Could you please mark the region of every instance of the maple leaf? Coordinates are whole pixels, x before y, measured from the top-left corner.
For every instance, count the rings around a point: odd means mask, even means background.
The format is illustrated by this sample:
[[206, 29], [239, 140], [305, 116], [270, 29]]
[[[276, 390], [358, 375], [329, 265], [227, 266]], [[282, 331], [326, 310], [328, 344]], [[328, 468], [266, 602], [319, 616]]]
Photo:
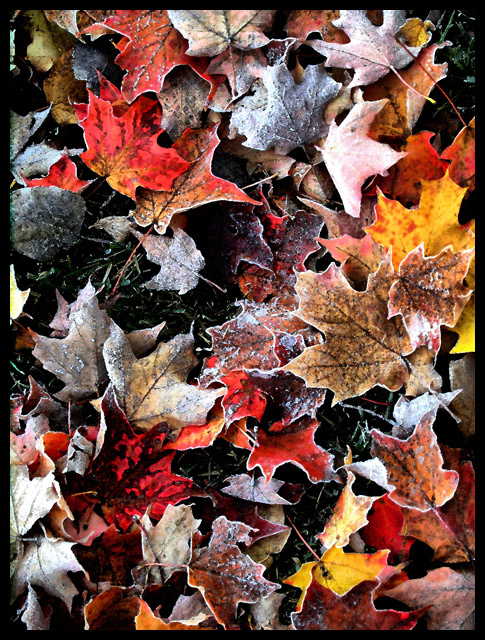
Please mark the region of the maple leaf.
[[[291, 485], [282, 481], [273, 478], [269, 482], [265, 482], [264, 476], [256, 477], [246, 474], [239, 474], [227, 477], [224, 481], [230, 483], [221, 490], [223, 493], [260, 504], [280, 504], [285, 505], [297, 503], [301, 496], [301, 485]], [[277, 492], [281, 491], [283, 495]]]
[[378, 200], [375, 207], [376, 221], [365, 229], [376, 242], [387, 248], [392, 245], [392, 261], [396, 272], [402, 260], [423, 241], [425, 256], [435, 256], [448, 245], [453, 245], [454, 252], [474, 247], [474, 233], [465, 225], [459, 225], [458, 218], [460, 208], [466, 189], [459, 186], [451, 179], [448, 170], [442, 178], [430, 181], [422, 180], [422, 188], [419, 206], [408, 209], [398, 201], [385, 197], [378, 188]]
[[307, 591], [300, 611], [292, 614], [292, 620], [295, 630], [410, 630], [416, 625], [417, 621], [426, 612], [427, 607], [412, 611], [406, 612], [389, 609], [376, 609], [373, 602], [373, 592], [378, 585], [377, 581], [366, 580], [361, 582], [345, 594], [340, 596], [321, 584], [314, 577]]
[[441, 567], [429, 571], [424, 577], [408, 580], [390, 589], [385, 589], [384, 594], [389, 597], [394, 598], [413, 608], [431, 604], [433, 606], [425, 614], [428, 630], [473, 630], [475, 626], [475, 576], [473, 572], [463, 570], [459, 572], [447, 567]]
[[463, 187], [467, 187], [471, 192], [474, 188], [475, 184], [475, 118], [473, 118], [468, 125], [460, 131], [450, 146], [445, 149], [441, 154], [440, 159], [450, 163], [449, 176], [458, 184]]
[[337, 42], [344, 43], [350, 41], [343, 31], [335, 26], [334, 22], [339, 16], [339, 10], [302, 10], [296, 9], [291, 12], [284, 29], [290, 36], [295, 37], [301, 40], [305, 40], [311, 32], [319, 32], [325, 41], [330, 42]]
[[10, 464], [11, 483], [10, 488], [10, 498], [11, 502], [10, 521], [11, 534], [15, 537], [25, 535], [38, 520], [48, 514], [52, 507], [61, 497], [60, 487], [52, 471], [43, 477], [34, 477], [30, 480], [28, 467], [23, 464]]
[[77, 166], [70, 158], [67, 153], [64, 153], [61, 158], [50, 167], [48, 175], [44, 178], [39, 179], [25, 180], [26, 187], [52, 186], [56, 186], [63, 189], [75, 192], [80, 192], [93, 182], [93, 180], [80, 180], [77, 176]]
[[205, 390], [186, 382], [187, 376], [198, 362], [193, 353], [193, 338], [191, 334], [180, 334], [167, 343], [159, 343], [152, 353], [140, 359], [136, 358], [130, 343], [121, 329], [112, 322], [109, 338], [105, 342], [103, 352], [107, 370], [116, 392], [118, 400], [129, 421], [139, 428], [148, 429], [163, 421], [169, 424], [175, 435], [185, 426], [205, 423], [208, 411], [212, 408], [217, 397], [224, 393], [221, 389]]
[[385, 106], [387, 100], [380, 100], [373, 102], [363, 102], [355, 105], [339, 126], [333, 120], [323, 147], [315, 146], [321, 153], [326, 166], [342, 199], [345, 212], [357, 218], [360, 214], [362, 194], [361, 187], [367, 178], [376, 174], [387, 175], [387, 169], [405, 156], [407, 152], [397, 152], [387, 145], [377, 142], [369, 137], [368, 132], [375, 115]]
[[437, 50], [449, 45], [449, 41], [444, 43], [431, 45], [420, 52], [413, 64], [399, 73], [400, 77], [394, 74], [390, 74], [382, 78], [375, 83], [364, 87], [364, 100], [377, 100], [388, 97], [389, 101], [376, 117], [371, 126], [369, 135], [376, 139], [380, 136], [402, 139], [411, 135], [427, 101], [426, 98], [436, 86], [438, 82], [447, 76], [448, 63], [436, 64], [434, 60]]
[[175, 154], [180, 155], [186, 163], [184, 171], [173, 183], [166, 193], [154, 191], [152, 184], [146, 184], [147, 189], [138, 189], [136, 200], [137, 206], [133, 214], [138, 223], [143, 227], [153, 223], [160, 234], [164, 232], [174, 214], [194, 208], [211, 202], [222, 201], [233, 201], [249, 203], [255, 205], [260, 204], [248, 196], [234, 184], [221, 178], [214, 176], [211, 171], [211, 165], [214, 152], [220, 141], [217, 135], [218, 123], [199, 129], [187, 129], [175, 143], [172, 148]]
[[110, 16], [104, 21], [104, 26], [120, 33], [127, 37], [129, 41], [114, 61], [127, 72], [122, 81], [122, 92], [127, 101], [131, 103], [141, 94], [148, 91], [160, 92], [166, 74], [177, 65], [187, 64], [190, 60], [185, 53], [187, 46], [187, 42], [174, 27], [167, 14], [167, 10], [116, 10], [116, 15]]
[[322, 65], [308, 66], [300, 83], [297, 83], [285, 63], [267, 68], [258, 90], [253, 83], [254, 95], [244, 97], [232, 107], [231, 128], [247, 138], [242, 145], [260, 150], [272, 150], [284, 156], [297, 147], [319, 139], [327, 132], [328, 126], [323, 118], [324, 108], [337, 94], [341, 86], [328, 75]]
[[431, 144], [430, 140], [435, 134], [429, 131], [422, 131], [406, 138], [401, 148], [407, 155], [390, 168], [387, 177], [378, 177], [375, 183], [383, 193], [395, 200], [399, 200], [404, 206], [418, 203], [421, 196], [422, 180], [429, 181], [437, 180], [443, 177], [446, 169], [445, 163]]
[[81, 572], [86, 575], [85, 571], [78, 561], [72, 550], [75, 543], [51, 537], [43, 536], [33, 541], [25, 542], [23, 553], [14, 573], [12, 583], [12, 590], [14, 598], [20, 595], [28, 585], [37, 586], [45, 590], [48, 594], [61, 599], [71, 611], [73, 598], [79, 593], [77, 589], [70, 578], [69, 573]]
[[94, 93], [88, 91], [89, 97], [88, 114], [80, 123], [83, 129], [87, 148], [80, 156], [88, 167], [105, 178], [111, 187], [135, 200], [135, 187], [142, 186], [156, 190], [169, 190], [174, 179], [187, 170], [189, 164], [173, 149], [161, 148], [156, 140], [163, 131], [160, 126], [161, 118], [161, 109], [158, 102], [144, 95], [140, 96], [121, 117], [115, 117], [111, 103], [96, 97]]
[[192, 238], [179, 227], [174, 227], [173, 232], [173, 238], [149, 235], [144, 238], [143, 234], [135, 231], [131, 232], [140, 240], [144, 239], [142, 245], [145, 250], [150, 261], [160, 266], [160, 271], [150, 280], [142, 285], [149, 289], [164, 290], [176, 290], [181, 295], [192, 289], [198, 284], [200, 276], [199, 272], [205, 265], [205, 261]]
[[272, 10], [167, 10], [168, 16], [177, 30], [181, 32], [183, 36], [189, 40], [189, 47], [185, 53], [192, 56], [215, 56], [223, 52], [230, 46], [244, 50], [258, 48], [266, 44], [270, 40], [264, 35], [263, 30], [270, 27], [276, 11]]
[[457, 488], [459, 477], [456, 471], [443, 469], [443, 460], [436, 436], [432, 428], [433, 415], [427, 412], [417, 424], [412, 434], [405, 440], [401, 440], [392, 436], [386, 435], [375, 429], [369, 432], [373, 439], [371, 451], [372, 455], [380, 458], [386, 467], [390, 482], [395, 488], [389, 492], [389, 498], [401, 506], [408, 507], [423, 512], [442, 505], [452, 498]]
[[[96, 445], [96, 453], [88, 474], [84, 476], [82, 481], [71, 476], [69, 484], [71, 497], [65, 496], [69, 504], [74, 500], [80, 500], [75, 495], [85, 496], [94, 495], [94, 502], [99, 502], [105, 518], [110, 524], [115, 523], [124, 531], [132, 524], [134, 515], [143, 516], [150, 505], [150, 517], [156, 520], [160, 519], [168, 505], [174, 505], [188, 497], [206, 495], [190, 479], [174, 474], [171, 470], [171, 465], [175, 452], [162, 450], [169, 430], [165, 423], [159, 423], [150, 429], [136, 434], [116, 400], [111, 384], [105, 392], [101, 405], [101, 424]], [[79, 489], [80, 481], [83, 488]]]
[[300, 610], [308, 588], [314, 578], [322, 586], [330, 589], [338, 595], [343, 595], [364, 580], [374, 580], [387, 565], [387, 557], [390, 552], [386, 549], [371, 554], [351, 553], [346, 553], [340, 548], [332, 547], [326, 551], [319, 561], [304, 563], [296, 573], [282, 582], [300, 588], [302, 592], [296, 610]]
[[404, 523], [401, 532], [412, 536], [427, 544], [434, 552], [433, 560], [446, 563], [467, 562], [474, 559], [475, 553], [475, 474], [471, 460], [462, 460], [460, 450], [452, 449], [442, 446], [442, 453], [445, 465], [459, 475], [458, 486], [452, 498], [441, 506], [437, 506], [423, 513], [411, 508], [403, 508]]
[[239, 602], [256, 602], [272, 593], [280, 585], [267, 581], [262, 575], [265, 569], [264, 565], [255, 563], [238, 548], [237, 542], [249, 542], [250, 527], [240, 522], [231, 522], [224, 516], [220, 516], [212, 523], [212, 536], [208, 545], [195, 550], [189, 566], [188, 581], [190, 586], [198, 588], [217, 620], [227, 630], [240, 630], [236, 617], [236, 609]]
[[197, 520], [193, 517], [191, 507], [186, 505], [168, 505], [162, 517], [156, 525], [152, 525], [149, 515], [146, 513], [141, 520], [142, 530], [142, 540], [143, 558], [146, 563], [160, 565], [147, 568], [147, 570], [163, 583], [179, 568], [184, 568], [190, 560], [192, 553], [192, 536], [197, 531], [201, 520]]
[[342, 548], [349, 544], [349, 536], [354, 533], [367, 524], [367, 514], [377, 498], [366, 496], [357, 496], [353, 493], [352, 486], [355, 480], [355, 476], [352, 472], [347, 470], [348, 475], [346, 484], [338, 500], [331, 517], [327, 522], [324, 531], [316, 536], [326, 549], [334, 548]]
[[136, 630], [216, 630], [209, 627], [204, 627], [199, 624], [192, 624], [176, 621], [171, 622], [162, 620], [162, 619], [154, 614], [147, 603], [138, 597], [138, 601], [140, 605], [138, 614], [135, 618]]
[[104, 591], [93, 596], [86, 604], [84, 608], [84, 615], [85, 629], [97, 631], [108, 629], [115, 630], [135, 630], [135, 618], [139, 610], [139, 599], [134, 595], [127, 595], [124, 588], [116, 586], [111, 586]]
[[266, 482], [270, 481], [277, 467], [287, 463], [294, 464], [302, 469], [313, 483], [334, 481], [340, 483], [340, 478], [333, 469], [333, 455], [315, 443], [314, 434], [319, 425], [318, 420], [306, 416], [295, 421], [284, 428], [277, 431], [266, 430], [262, 428], [258, 428], [257, 439], [257, 446], [253, 448], [247, 462], [247, 469], [250, 470], [259, 466], [266, 478]]
[[[291, 423], [304, 415], [315, 417], [316, 410], [324, 401], [326, 392], [319, 389], [311, 389], [305, 386], [301, 380], [289, 373], [278, 371], [274, 373], [265, 373], [253, 371], [236, 370], [219, 379], [228, 388], [222, 400], [227, 424], [243, 417], [251, 416], [261, 421], [266, 408], [271, 416], [272, 430], [279, 429]], [[299, 402], [294, 402], [297, 397]]]
[[273, 253], [273, 264], [270, 271], [266, 268], [262, 268], [256, 265], [251, 265], [243, 269], [239, 282], [242, 291], [252, 300], [262, 302], [268, 295], [272, 295], [285, 305], [290, 307], [294, 302], [296, 294], [294, 287], [297, 279], [296, 272], [306, 271], [304, 264], [309, 255], [318, 250], [316, 238], [320, 235], [323, 225], [322, 217], [298, 209], [293, 215], [277, 216], [271, 212], [262, 214], [262, 223], [264, 227], [264, 238]]
[[68, 335], [63, 339], [45, 337], [33, 332], [32, 336], [35, 343], [33, 353], [42, 363], [45, 369], [55, 374], [66, 386], [55, 395], [61, 400], [78, 400], [97, 393], [101, 384], [107, 376], [107, 372], [103, 357], [103, 346], [110, 334], [110, 328], [111, 321], [104, 310], [100, 309], [93, 285], [89, 282], [79, 294], [78, 303], [69, 315], [68, 326]]
[[375, 500], [367, 515], [369, 521], [359, 532], [361, 537], [365, 543], [379, 549], [389, 549], [391, 562], [397, 562], [406, 561], [409, 556], [409, 550], [415, 540], [412, 536], [404, 536], [400, 533], [403, 528], [404, 522], [404, 518], [401, 507], [393, 501], [386, 494]]
[[407, 65], [418, 53], [421, 47], [409, 47], [411, 55], [396, 41], [395, 36], [405, 22], [405, 10], [383, 10], [383, 23], [379, 26], [374, 25], [368, 18], [364, 9], [356, 10], [341, 10], [339, 19], [333, 21], [334, 26], [344, 31], [351, 41], [347, 43], [338, 43], [315, 40], [307, 41], [307, 44], [326, 57], [325, 65], [331, 67], [340, 67], [356, 69], [348, 88], [371, 84], [390, 71], [395, 71]]
[[300, 355], [282, 368], [306, 379], [307, 386], [328, 388], [334, 391], [333, 404], [350, 397], [360, 395], [377, 384], [393, 390], [399, 389], [408, 377], [408, 370], [402, 356], [412, 353], [411, 342], [398, 318], [388, 319], [387, 301], [389, 289], [395, 278], [388, 254], [376, 273], [369, 276], [366, 290], [361, 292], [352, 288], [338, 267], [332, 263], [324, 273], [307, 272], [299, 274], [296, 289], [300, 299], [300, 305], [295, 315], [324, 332], [326, 339], [325, 344], [307, 347]]
[[441, 343], [440, 325], [454, 327], [462, 310], [472, 293], [462, 282], [468, 270], [475, 249], [461, 251], [454, 253], [451, 246], [445, 247], [438, 255], [427, 258], [424, 257], [424, 243], [421, 243], [418, 247], [409, 253], [401, 263], [399, 269], [399, 278], [389, 289], [389, 317], [401, 315], [411, 340], [414, 349], [422, 345], [428, 346], [434, 353], [438, 353]]

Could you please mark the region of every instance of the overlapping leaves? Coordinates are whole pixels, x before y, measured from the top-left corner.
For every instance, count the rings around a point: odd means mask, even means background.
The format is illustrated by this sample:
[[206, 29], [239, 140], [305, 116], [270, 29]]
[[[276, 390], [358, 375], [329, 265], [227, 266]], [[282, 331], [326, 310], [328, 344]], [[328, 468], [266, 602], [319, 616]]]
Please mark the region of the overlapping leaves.
[[[434, 85], [423, 72], [423, 63], [435, 74], [435, 82], [447, 74], [433, 59], [442, 44], [428, 46], [430, 25], [399, 10], [292, 11], [280, 40], [270, 36], [277, 10], [184, 10], [34, 11], [37, 22], [53, 22], [76, 40], [117, 34], [115, 64], [126, 73], [117, 86], [92, 68], [99, 85], [63, 98], [77, 118], [86, 146], [75, 165], [68, 150], [37, 170], [31, 158], [39, 149], [28, 141], [42, 123], [38, 115], [17, 119], [11, 168], [24, 193], [38, 195], [41, 188], [83, 194], [97, 175], [132, 204], [135, 223], [119, 217], [145, 247], [146, 259], [161, 266], [146, 288], [187, 294], [201, 280], [223, 292], [232, 287], [244, 298], [237, 316], [207, 328], [210, 350], [200, 357], [191, 331], [160, 339], [161, 324], [140, 332], [126, 332], [109, 317], [115, 299], [103, 300], [90, 281], [69, 305], [60, 295], [50, 337], [31, 331], [34, 358], [64, 386], [52, 395], [31, 379], [29, 391], [14, 398], [11, 441], [12, 488], [13, 592], [21, 619], [29, 629], [48, 629], [53, 603], [60, 600], [73, 619], [81, 612], [85, 629], [242, 630], [412, 629], [422, 617], [430, 629], [471, 628], [474, 543], [474, 479], [472, 462], [440, 443], [434, 423], [438, 407], [449, 403], [431, 387], [435, 407], [417, 414], [414, 406], [394, 413], [393, 433], [369, 430], [369, 458], [356, 463], [326, 445], [323, 412], [378, 387], [400, 394], [427, 387], [443, 345], [443, 326], [459, 333], [458, 354], [468, 348], [473, 327], [474, 235], [471, 224], [461, 225], [460, 205], [474, 187], [474, 121], [440, 154], [430, 143], [432, 133], [412, 130]], [[309, 485], [335, 486], [340, 495], [322, 530], [308, 543], [324, 545], [321, 554], [281, 582], [302, 592], [286, 624], [279, 620], [281, 585], [264, 576], [273, 559], [288, 543], [285, 506], [298, 504], [306, 488], [280, 479], [297, 468]], [[214, 443], [223, 441], [245, 453], [244, 472], [222, 478], [220, 490], [171, 470], [187, 451], [201, 449], [211, 457]], [[176, 69], [196, 74], [209, 88], [193, 100], [196, 126], [183, 129], [174, 111], [170, 144], [162, 127], [163, 106], [178, 100], [172, 83], [164, 81]], [[244, 182], [219, 177], [214, 167], [229, 149], [270, 185], [246, 191]], [[445, 565], [415, 580], [405, 572], [416, 539], [431, 548], [438, 563], [466, 565], [461, 573]], [[21, 319], [29, 290], [20, 290], [14, 278], [13, 320]], [[372, 483], [372, 496], [353, 491], [358, 475]], [[457, 621], [441, 615], [440, 594], [446, 593]], [[13, 210], [14, 229], [23, 226], [21, 205]], [[51, 48], [52, 60], [34, 58], [44, 71], [59, 55]], [[395, 608], [376, 606], [381, 595], [394, 600]], [[302, 66], [310, 48], [323, 55]], [[79, 167], [92, 172], [85, 181], [77, 177]]]

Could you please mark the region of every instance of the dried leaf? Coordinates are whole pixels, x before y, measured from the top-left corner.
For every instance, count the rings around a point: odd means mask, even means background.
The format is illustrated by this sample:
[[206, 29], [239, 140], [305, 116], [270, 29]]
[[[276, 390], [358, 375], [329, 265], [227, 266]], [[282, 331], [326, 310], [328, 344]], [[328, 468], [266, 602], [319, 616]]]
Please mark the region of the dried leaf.
[[192, 56], [215, 56], [226, 50], [230, 46], [244, 50], [258, 48], [268, 43], [268, 38], [264, 35], [263, 30], [270, 27], [276, 12], [272, 10], [167, 10], [168, 16], [177, 30], [181, 32], [183, 36], [189, 40], [189, 47], [185, 53]]
[[328, 75], [322, 65], [313, 65], [306, 68], [302, 81], [298, 84], [285, 64], [268, 67], [262, 81], [251, 96], [244, 97], [232, 107], [231, 127], [240, 134], [246, 136], [245, 146], [260, 150], [272, 150], [284, 156], [297, 147], [307, 144], [320, 138], [327, 133], [328, 127], [323, 118], [324, 108], [337, 94], [341, 86]]
[[428, 413], [420, 419], [414, 431], [405, 441], [382, 433], [375, 429], [370, 432], [373, 439], [371, 453], [382, 460], [388, 471], [389, 482], [396, 488], [388, 494], [392, 500], [401, 506], [410, 507], [418, 511], [423, 512], [443, 505], [452, 498], [458, 485], [458, 472], [443, 469], [443, 460], [436, 436], [432, 428], [433, 415]]

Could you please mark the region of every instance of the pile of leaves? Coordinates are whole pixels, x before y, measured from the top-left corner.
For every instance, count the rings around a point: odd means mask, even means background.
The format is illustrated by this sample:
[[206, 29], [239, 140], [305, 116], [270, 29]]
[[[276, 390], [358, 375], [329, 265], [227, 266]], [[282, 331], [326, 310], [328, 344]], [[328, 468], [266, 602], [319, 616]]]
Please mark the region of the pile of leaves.
[[11, 325], [15, 387], [11, 401], [11, 622], [17, 629], [82, 629], [245, 630], [472, 629], [474, 616], [474, 213], [474, 119], [469, 107], [465, 119], [439, 88], [448, 75], [442, 13], [422, 17], [409, 10], [24, 10], [11, 14], [12, 111], [11, 116]]

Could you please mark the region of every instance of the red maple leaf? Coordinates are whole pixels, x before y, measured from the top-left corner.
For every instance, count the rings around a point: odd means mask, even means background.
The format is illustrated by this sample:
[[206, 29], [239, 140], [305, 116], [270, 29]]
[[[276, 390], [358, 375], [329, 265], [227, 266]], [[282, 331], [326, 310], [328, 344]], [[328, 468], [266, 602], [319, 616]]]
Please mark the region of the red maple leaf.
[[163, 131], [160, 125], [162, 111], [158, 102], [146, 96], [142, 96], [133, 103], [123, 115], [115, 117], [112, 104], [104, 100], [97, 98], [95, 94], [89, 91], [89, 103], [87, 117], [79, 123], [83, 127], [87, 148], [80, 156], [89, 168], [106, 178], [111, 187], [135, 200], [136, 186], [143, 186], [155, 190], [169, 190], [174, 179], [188, 169], [189, 163], [182, 159], [174, 148], [163, 148], [157, 144], [157, 138]]
[[[150, 516], [156, 519], [161, 518], [167, 506], [175, 504], [188, 497], [196, 495], [205, 495], [190, 479], [173, 474], [171, 470], [171, 464], [176, 452], [167, 452], [163, 450], [167, 430], [164, 423], [156, 425], [147, 432], [135, 433], [116, 401], [111, 385], [105, 393], [101, 406], [102, 422], [98, 439], [97, 448], [101, 447], [98, 456], [94, 459], [91, 470], [83, 479], [83, 491], [96, 497], [108, 522], [116, 524], [125, 532], [135, 516], [142, 516], [151, 504]], [[77, 492], [74, 488], [72, 494]]]

